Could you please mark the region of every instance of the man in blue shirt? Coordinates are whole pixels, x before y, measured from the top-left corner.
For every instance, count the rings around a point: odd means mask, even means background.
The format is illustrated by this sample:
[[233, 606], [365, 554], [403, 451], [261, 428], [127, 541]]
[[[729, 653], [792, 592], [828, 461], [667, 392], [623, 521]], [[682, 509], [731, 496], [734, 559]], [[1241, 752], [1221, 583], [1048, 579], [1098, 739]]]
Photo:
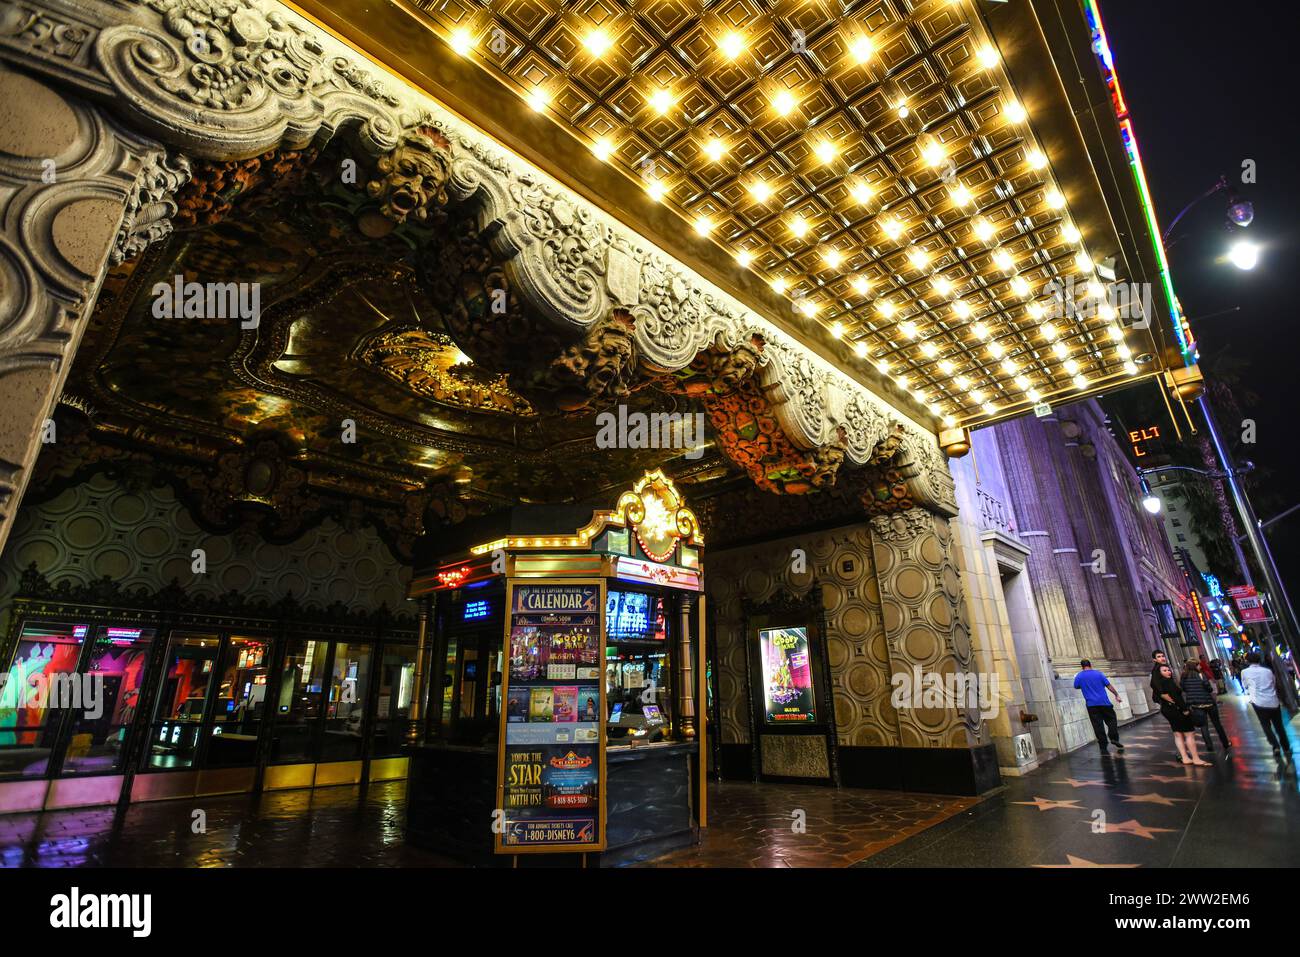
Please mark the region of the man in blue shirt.
[[1108, 754], [1107, 737], [1115, 746], [1116, 750], [1122, 753], [1125, 749], [1119, 740], [1116, 713], [1107, 696], [1107, 691], [1118, 701], [1122, 700], [1103, 673], [1092, 668], [1090, 660], [1085, 659], [1081, 661], [1081, 670], [1075, 677], [1073, 687], [1082, 691], [1089, 716], [1102, 754]]

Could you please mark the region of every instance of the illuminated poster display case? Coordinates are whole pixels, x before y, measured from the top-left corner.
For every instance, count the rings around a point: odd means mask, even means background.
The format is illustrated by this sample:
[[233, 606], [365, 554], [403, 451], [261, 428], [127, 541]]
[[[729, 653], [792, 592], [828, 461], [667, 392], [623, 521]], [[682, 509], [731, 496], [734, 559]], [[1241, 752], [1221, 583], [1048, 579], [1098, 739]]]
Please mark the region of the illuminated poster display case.
[[751, 699], [751, 772], [754, 780], [831, 784], [838, 782], [838, 761], [829, 671], [824, 648], [825, 627], [820, 588], [816, 584], [803, 596], [780, 592], [765, 603], [745, 602], [745, 648]]
[[[436, 607], [428, 731], [414, 752], [408, 834], [414, 843], [486, 863], [528, 862], [540, 854], [586, 855], [590, 864], [619, 863], [695, 842], [706, 821], [706, 797], [700, 761], [706, 738], [701, 637], [704, 633], [703, 540], [695, 517], [665, 474], [654, 470], [618, 497], [612, 509], [516, 505], [462, 528], [463, 544], [414, 577], [410, 597], [432, 601]], [[472, 688], [466, 678], [466, 662], [475, 664]]]

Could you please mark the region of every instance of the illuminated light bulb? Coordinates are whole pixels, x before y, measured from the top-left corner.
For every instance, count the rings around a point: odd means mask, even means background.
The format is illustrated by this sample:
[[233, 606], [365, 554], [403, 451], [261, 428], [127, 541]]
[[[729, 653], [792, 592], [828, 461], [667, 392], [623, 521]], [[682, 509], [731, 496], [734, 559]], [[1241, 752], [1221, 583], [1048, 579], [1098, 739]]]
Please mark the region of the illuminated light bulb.
[[1062, 232], [1063, 237], [1067, 242], [1076, 243], [1081, 240], [1081, 231], [1072, 223], [1068, 223], [1063, 227]]
[[841, 263], [843, 258], [841, 253], [838, 249], [830, 248], [824, 254], [824, 259], [827, 265], [831, 268], [837, 268]]
[[994, 359], [1001, 359], [1005, 354], [1005, 349], [997, 340], [989, 343], [988, 352]]
[[713, 229], [713, 222], [706, 216], [700, 216], [695, 220], [694, 225], [695, 231], [700, 235], [706, 235]]
[[861, 295], [866, 295], [870, 289], [870, 282], [868, 278], [862, 275], [857, 275], [851, 281], [851, 285], [855, 292]]
[[1032, 302], [1027, 305], [1027, 310], [1032, 319], [1041, 320], [1046, 312], [1045, 307], [1039, 302]]
[[1065, 371], [1070, 375], [1076, 375], [1079, 371], [1079, 365], [1077, 361], [1072, 359], [1066, 359], [1063, 364]]
[[744, 37], [739, 33], [733, 31], [725, 34], [719, 41], [719, 49], [726, 58], [730, 60], [734, 60], [744, 51], [745, 45]]
[[757, 202], [764, 203], [771, 197], [771, 189], [765, 181], [759, 180], [751, 184], [750, 191]]
[[928, 341], [922, 344], [921, 349], [925, 357], [933, 359], [938, 355], [938, 347], [933, 343]]
[[982, 242], [987, 242], [995, 235], [995, 229], [991, 222], [984, 218], [980, 218], [973, 222], [972, 227], [975, 235], [978, 240]]
[[889, 373], [890, 367], [889, 363], [883, 359], [879, 359], [875, 365], [876, 369], [883, 375]]
[[928, 252], [922, 248], [918, 247], [911, 247], [907, 254], [907, 258], [914, 268], [921, 270], [928, 264], [930, 256]]
[[1135, 375], [1138, 371], [1138, 366], [1131, 360], [1126, 360], [1123, 365], [1124, 370], [1130, 375]]
[[1027, 117], [1027, 113], [1024, 107], [1017, 101], [1012, 100], [1007, 103], [1005, 109], [1005, 114], [1008, 120], [1013, 123], [1023, 123]]
[[721, 139], [713, 138], [704, 143], [703, 152], [709, 157], [712, 162], [719, 162], [727, 150], [726, 145]]
[[1084, 251], [1080, 251], [1076, 256], [1074, 261], [1077, 269], [1082, 273], [1091, 274], [1095, 268], [1095, 264], [1089, 255]]
[[1106, 294], [1105, 287], [1098, 280], [1094, 279], [1087, 283], [1086, 290], [1088, 297], [1094, 300], [1101, 300], [1105, 298]]
[[791, 113], [795, 107], [795, 98], [789, 91], [781, 90], [774, 97], [772, 101], [772, 107], [775, 113], [779, 116], [784, 117]]
[[1057, 329], [1053, 323], [1047, 322], [1040, 327], [1044, 339], [1050, 342], [1056, 340], [1059, 334]]
[[1026, 396], [1032, 403], [1038, 403], [1041, 399], [1041, 394], [1035, 389], [1031, 388], [1026, 390]]
[[1072, 380], [1076, 388], [1083, 389], [1087, 387], [1088, 381], [1086, 377], [1080, 374], [1081, 375], [1075, 375]]
[[982, 404], [983, 411], [988, 415], [995, 415], [999, 408], [992, 402], [986, 402]]
[[1031, 168], [1036, 170], [1044, 168], [1047, 164], [1047, 157], [1040, 149], [1031, 149], [1026, 156], [1026, 161]]
[[666, 114], [671, 108], [674, 102], [673, 97], [669, 90], [661, 88], [652, 93], [648, 99], [649, 104], [655, 111], [661, 115]]
[[942, 165], [946, 157], [946, 153], [937, 139], [930, 139], [922, 149], [922, 157], [926, 164], [933, 168]]
[[854, 350], [857, 356], [860, 357], [865, 358], [867, 354], [867, 346], [865, 342], [860, 341], [855, 344]]
[[969, 189], [963, 184], [959, 184], [950, 192], [950, 196], [955, 205], [962, 206], [968, 205], [973, 201], [973, 196]]
[[1069, 348], [1064, 342], [1058, 340], [1053, 344], [1052, 349], [1053, 353], [1060, 359], [1066, 359], [1069, 355]]
[[1050, 208], [1057, 209], [1064, 207], [1065, 203], [1065, 196], [1057, 189], [1052, 187], [1045, 195], [1045, 201]]
[[896, 241], [901, 235], [903, 231], [903, 224], [890, 216], [881, 221], [880, 225], [887, 238]]
[[1024, 375], [1016, 375], [1013, 380], [1020, 389], [1027, 390], [1030, 388], [1031, 384], [1030, 380]]
[[818, 306], [815, 302], [805, 299], [799, 305], [800, 311], [804, 313], [804, 315], [810, 318], [814, 316], [818, 310]]
[[653, 179], [648, 182], [646, 188], [649, 195], [653, 200], [657, 202], [662, 200], [665, 193], [665, 188], [663, 182], [657, 179]]
[[594, 155], [599, 159], [603, 161], [608, 160], [611, 154], [613, 149], [612, 145], [607, 138], [602, 137], [594, 142], [591, 148]]
[[865, 205], [872, 198], [873, 192], [869, 184], [863, 181], [859, 181], [850, 189], [850, 194], [852, 198], [856, 203]]
[[971, 380], [967, 377], [963, 375], [954, 376], [953, 383], [958, 389], [965, 390], [969, 389], [971, 385]]
[[1103, 301], [1097, 306], [1097, 315], [1104, 320], [1109, 321], [1114, 320], [1116, 316], [1116, 312], [1112, 306], [1107, 302]]
[[1004, 249], [998, 248], [993, 255], [993, 261], [996, 267], [1003, 271], [1010, 270], [1013, 266], [1014, 262], [1012, 256]]
[[797, 238], [802, 239], [806, 234], [808, 230], [808, 225], [805, 219], [800, 215], [796, 214], [791, 221], [790, 226], [791, 233]]
[[891, 318], [895, 314], [896, 308], [893, 303], [888, 300], [880, 300], [877, 304], [877, 309], [884, 318]]
[[970, 305], [962, 300], [957, 300], [952, 303], [952, 310], [957, 317], [963, 320], [969, 319], [972, 313]]
[[1129, 359], [1132, 355], [1131, 349], [1125, 344], [1121, 343], [1117, 348], [1117, 354], [1124, 359]]
[[1017, 296], [1024, 297], [1028, 295], [1030, 291], [1029, 283], [1021, 276], [1016, 276], [1011, 281], [1011, 289]]
[[951, 293], [953, 287], [951, 281], [941, 275], [936, 275], [932, 280], [932, 287], [938, 295], [946, 297]]
[[1018, 364], [1011, 359], [1006, 359], [1001, 364], [1002, 370], [1008, 375], [1015, 375], [1019, 370]]
[[989, 327], [984, 322], [978, 322], [971, 328], [977, 338], [984, 340], [988, 339], [990, 335]]
[[870, 39], [864, 35], [860, 35], [851, 42], [849, 49], [851, 55], [858, 64], [862, 64], [869, 60], [874, 52], [874, 45]]
[[593, 56], [600, 57], [609, 49], [613, 42], [608, 33], [603, 28], [594, 28], [584, 38], [582, 43]]
[[531, 109], [537, 112], [542, 112], [548, 106], [550, 99], [549, 95], [542, 87], [533, 87], [527, 95], [526, 101]]
[[916, 323], [910, 320], [901, 322], [899, 328], [901, 333], [910, 339], [916, 339], [919, 333]]
[[788, 284], [786, 279], [782, 277], [776, 277], [771, 282], [772, 289], [779, 294], [784, 292], [786, 289]]
[[842, 322], [838, 321], [834, 321], [830, 328], [830, 332], [833, 337], [838, 339], [842, 337], [844, 330]]
[[990, 45], [985, 44], [977, 52], [977, 57], [980, 63], [984, 68], [989, 69], [995, 67], [999, 61], [998, 51]]
[[893, 378], [895, 383], [901, 390], [907, 391], [909, 389], [910, 383], [907, 377], [901, 374]]
[[928, 405], [927, 408], [931, 415], [938, 417], [941, 413], [941, 406], [936, 402]]
[[951, 376], [955, 369], [955, 365], [949, 360], [945, 359], [938, 362], [938, 367], [943, 374], [946, 375]]
[[474, 40], [472, 35], [468, 29], [461, 27], [456, 29], [451, 33], [450, 40], [450, 44], [454, 52], [462, 56], [467, 55], [474, 45]]
[[905, 100], [900, 100], [895, 106], [896, 115], [901, 119], [906, 119], [910, 114], [910, 109]]
[[829, 164], [834, 160], [837, 154], [837, 149], [831, 141], [827, 140], [820, 140], [814, 147], [813, 152], [822, 164]]
[[1121, 342], [1123, 341], [1124, 331], [1117, 325], [1112, 325], [1108, 327], [1107, 332], [1112, 341]]
[[739, 265], [743, 268], [748, 268], [752, 261], [752, 253], [748, 250], [740, 250], [737, 254], [736, 258]]
[[949, 414], [944, 416], [943, 421], [945, 425], [951, 427], [956, 425], [957, 419], [953, 415]]
[[970, 398], [977, 403], [984, 401], [984, 394], [982, 390], [976, 389], [972, 389], [969, 393]]

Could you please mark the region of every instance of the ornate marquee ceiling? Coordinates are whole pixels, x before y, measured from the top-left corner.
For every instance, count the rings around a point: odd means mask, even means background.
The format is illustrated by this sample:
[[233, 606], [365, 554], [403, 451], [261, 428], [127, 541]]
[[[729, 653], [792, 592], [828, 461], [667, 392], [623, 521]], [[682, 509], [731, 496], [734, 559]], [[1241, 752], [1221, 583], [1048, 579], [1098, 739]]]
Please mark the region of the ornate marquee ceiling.
[[[1100, 147], [1079, 130], [1040, 36], [1024, 29], [1034, 16], [1027, 1], [1003, 16], [997, 33], [973, 0], [717, 0], [588, 0], [568, 5], [539, 0], [388, 0], [360, 17], [349, 3], [299, 7], [390, 67], [423, 84], [493, 132], [510, 124], [492, 95], [474, 96], [467, 83], [505, 84], [522, 115], [533, 110], [558, 124], [585, 156], [577, 159], [548, 141], [548, 171], [582, 187], [632, 226], [656, 222], [646, 206], [663, 205], [680, 216], [678, 232], [697, 232], [696, 258], [730, 273], [730, 286], [754, 300], [755, 278], [770, 286], [757, 297], [807, 341], [827, 343], [837, 363], [898, 404], [919, 403], [942, 425], [975, 426], [1157, 374], [1171, 349], [1156, 317], [1169, 311], [1164, 299], [1127, 296], [1128, 282], [1146, 281], [1137, 230], [1124, 228], [1129, 215], [1096, 179], [1097, 153], [1120, 142], [1117, 126]], [[621, 185], [590, 169], [593, 159], [623, 173]], [[430, 33], [427, 51], [415, 53], [419, 34], [409, 20]]]

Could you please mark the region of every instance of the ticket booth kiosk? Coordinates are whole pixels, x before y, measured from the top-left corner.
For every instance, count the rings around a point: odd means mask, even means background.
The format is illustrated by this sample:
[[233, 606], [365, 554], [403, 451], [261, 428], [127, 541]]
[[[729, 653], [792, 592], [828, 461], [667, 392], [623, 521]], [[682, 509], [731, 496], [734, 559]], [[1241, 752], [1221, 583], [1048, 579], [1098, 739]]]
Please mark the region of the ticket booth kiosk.
[[462, 542], [412, 581], [411, 596], [432, 602], [435, 627], [428, 727], [424, 742], [412, 748], [407, 838], [417, 845], [483, 863], [541, 864], [543, 855], [567, 855], [574, 862], [607, 866], [650, 857], [695, 842], [706, 822], [704, 716], [702, 534], [671, 480], [658, 471], [647, 474], [607, 509], [518, 505], [458, 529]]

